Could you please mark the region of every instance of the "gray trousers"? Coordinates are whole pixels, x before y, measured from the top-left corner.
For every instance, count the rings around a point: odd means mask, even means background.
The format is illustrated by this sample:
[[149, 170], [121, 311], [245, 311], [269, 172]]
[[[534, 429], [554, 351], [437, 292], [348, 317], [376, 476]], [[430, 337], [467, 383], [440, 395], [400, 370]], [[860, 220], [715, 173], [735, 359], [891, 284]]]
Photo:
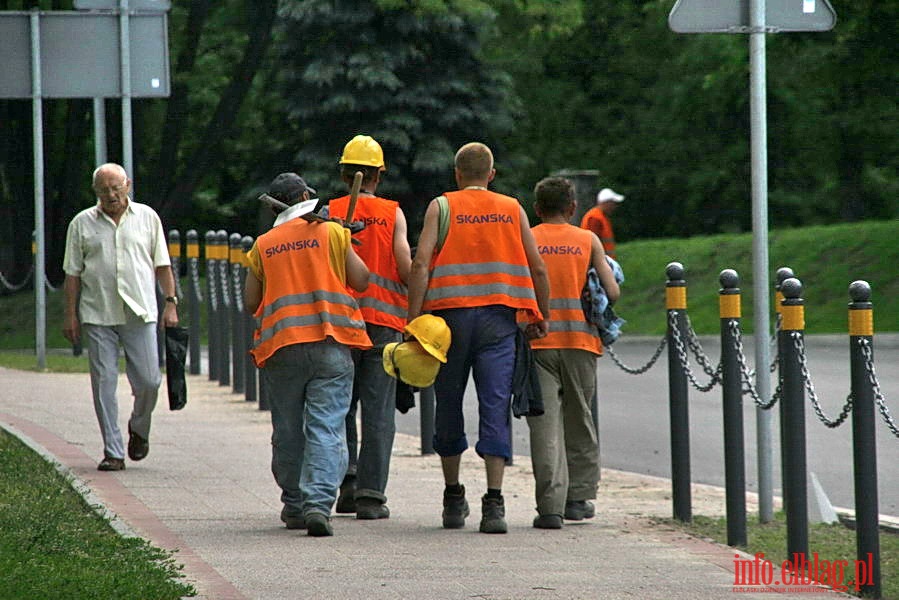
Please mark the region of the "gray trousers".
[[156, 405], [161, 379], [158, 356], [157, 333], [157, 323], [145, 323], [132, 314], [128, 314], [128, 321], [125, 325], [107, 326], [84, 324], [83, 329], [88, 355], [94, 404], [103, 440], [105, 457], [124, 458], [125, 452], [123, 437], [118, 425], [118, 407], [117, 394], [119, 345], [124, 349], [127, 375], [134, 399], [133, 409], [128, 423], [129, 429], [145, 439], [149, 439], [152, 413]]
[[566, 501], [578, 501], [596, 498], [596, 491], [600, 473], [598, 439], [591, 408], [591, 402], [595, 389], [596, 355], [584, 350], [572, 349], [536, 350], [534, 354], [546, 413], [536, 417], [527, 417], [530, 434], [531, 457], [535, 480], [535, 493], [538, 513], [563, 515]]

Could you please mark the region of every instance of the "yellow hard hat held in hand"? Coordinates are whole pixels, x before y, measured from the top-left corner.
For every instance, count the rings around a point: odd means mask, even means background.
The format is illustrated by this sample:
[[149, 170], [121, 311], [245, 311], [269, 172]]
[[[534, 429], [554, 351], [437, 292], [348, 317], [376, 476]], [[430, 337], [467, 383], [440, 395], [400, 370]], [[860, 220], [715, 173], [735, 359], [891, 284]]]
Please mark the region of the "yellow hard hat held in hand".
[[422, 314], [407, 324], [404, 331], [416, 339], [426, 351], [443, 363], [447, 363], [447, 355], [451, 342], [451, 332], [443, 318], [429, 314]]
[[418, 317], [409, 323], [404, 329], [406, 333], [416, 339], [398, 343], [393, 343], [386, 345], [382, 354], [382, 363], [386, 373], [416, 388], [424, 388], [433, 384], [442, 363], [447, 363], [447, 354], [451, 341], [451, 332], [442, 317], [426, 314]]

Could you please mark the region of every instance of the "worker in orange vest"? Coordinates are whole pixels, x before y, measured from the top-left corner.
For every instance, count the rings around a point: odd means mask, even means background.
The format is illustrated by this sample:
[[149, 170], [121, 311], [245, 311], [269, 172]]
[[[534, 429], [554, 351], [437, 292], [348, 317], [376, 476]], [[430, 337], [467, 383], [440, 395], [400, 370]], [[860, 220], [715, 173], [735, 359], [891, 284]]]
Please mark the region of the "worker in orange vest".
[[434, 384], [436, 400], [434, 450], [440, 455], [445, 485], [442, 516], [444, 528], [462, 528], [470, 511], [459, 476], [461, 454], [467, 449], [462, 402], [471, 370], [477, 390], [479, 411], [479, 431], [476, 452], [485, 460], [487, 492], [482, 498], [481, 533], [506, 533], [504, 500], [501, 491], [506, 460], [511, 457], [510, 432], [510, 408], [517, 333], [516, 311], [524, 311], [537, 336], [548, 332], [549, 284], [544, 264], [538, 252], [525, 211], [516, 199], [487, 190], [496, 173], [491, 150], [482, 143], [473, 142], [460, 147], [455, 156], [455, 178], [459, 189], [432, 200], [427, 208], [409, 282], [409, 321], [426, 311], [443, 318], [450, 328], [453, 342]]
[[[346, 144], [339, 161], [341, 178], [350, 189], [356, 171], [364, 174], [352, 220], [364, 222], [364, 229], [354, 236], [359, 242], [357, 252], [370, 271], [369, 287], [363, 292], [353, 293], [360, 306], [373, 348], [353, 351], [355, 370], [353, 401], [346, 421], [349, 463], [336, 506], [337, 513], [356, 513], [356, 519], [387, 519], [390, 513], [385, 493], [395, 432], [396, 388], [397, 380], [387, 374], [382, 367], [382, 352], [386, 345], [402, 341], [407, 309], [406, 285], [411, 265], [411, 252], [407, 237], [407, 225], [404, 213], [397, 202], [376, 196], [376, 190], [386, 169], [383, 150], [377, 141], [366, 135], [357, 135]], [[351, 196], [346, 195], [329, 201], [330, 217], [346, 218]], [[361, 403], [361, 445], [357, 449], [356, 410]]]
[[596, 326], [586, 320], [580, 299], [589, 268], [594, 267], [610, 301], [617, 301], [620, 291], [599, 239], [595, 234], [569, 224], [576, 209], [575, 187], [570, 180], [558, 176], [541, 180], [535, 187], [536, 212], [542, 223], [533, 228], [533, 234], [549, 275], [551, 294], [550, 298], [549, 333], [544, 337], [531, 340], [544, 406], [544, 415], [527, 417], [538, 516], [532, 521], [535, 528], [560, 529], [564, 519], [579, 520], [595, 516], [595, 508], [590, 500], [595, 499], [600, 470], [597, 433], [591, 407], [596, 381], [596, 359], [602, 352], [602, 343]]
[[625, 197], [608, 188], [604, 188], [597, 195], [597, 204], [585, 213], [581, 221], [580, 227], [591, 231], [597, 235], [603, 246], [606, 254], [612, 258], [617, 259], [614, 234], [610, 217]]
[[361, 311], [346, 286], [360, 292], [368, 286], [369, 270], [350, 245], [350, 231], [332, 221], [308, 221], [300, 217], [303, 206], [296, 203], [309, 199], [311, 189], [296, 173], [284, 173], [274, 179], [267, 194], [291, 207], [280, 214], [273, 228], [259, 237], [247, 255], [249, 265], [244, 293], [245, 309], [256, 317], [258, 324], [251, 353], [269, 389], [272, 426], [272, 472], [282, 491], [281, 519], [289, 529], [307, 529], [310, 536], [333, 536], [330, 514], [348, 463], [344, 422], [349, 408], [353, 381], [352, 349], [372, 348]]

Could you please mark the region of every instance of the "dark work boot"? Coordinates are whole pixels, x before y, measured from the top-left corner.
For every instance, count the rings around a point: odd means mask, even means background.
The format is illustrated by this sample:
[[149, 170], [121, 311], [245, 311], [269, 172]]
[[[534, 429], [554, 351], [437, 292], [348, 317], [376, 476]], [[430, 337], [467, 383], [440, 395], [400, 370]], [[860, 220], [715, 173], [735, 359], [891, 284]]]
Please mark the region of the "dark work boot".
[[354, 497], [356, 489], [356, 475], [346, 475], [340, 487], [340, 492], [336, 504], [335, 511], [341, 514], [356, 513], [356, 501]]
[[442, 515], [443, 523], [443, 527], [449, 529], [463, 528], [465, 523], [465, 519], [470, 513], [469, 506], [465, 497], [465, 490], [464, 486], [460, 486], [462, 490], [461, 494], [450, 494], [445, 489], [443, 499], [443, 510]]
[[567, 520], [580, 520], [594, 518], [595, 514], [595, 507], [592, 502], [585, 500], [581, 500], [579, 501], [567, 501], [565, 507], [564, 518]]
[[505, 519], [504, 500], [502, 496], [498, 498], [485, 496], [482, 497], [482, 517], [479, 530], [483, 533], [507, 533], [507, 525]]

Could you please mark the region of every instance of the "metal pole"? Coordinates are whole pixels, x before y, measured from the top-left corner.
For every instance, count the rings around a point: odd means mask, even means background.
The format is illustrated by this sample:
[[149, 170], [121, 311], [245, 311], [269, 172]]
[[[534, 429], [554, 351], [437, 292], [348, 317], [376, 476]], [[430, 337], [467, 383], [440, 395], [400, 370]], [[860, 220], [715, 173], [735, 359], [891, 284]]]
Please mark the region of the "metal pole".
[[741, 300], [738, 275], [735, 270], [727, 269], [720, 273], [719, 280], [722, 286], [719, 292], [719, 310], [721, 323], [721, 364], [725, 470], [726, 490], [727, 543], [731, 546], [743, 546], [747, 545], [745, 486], [745, 469], [742, 386], [736, 335], [731, 326], [735, 322], [738, 328], [741, 315]]
[[33, 126], [34, 186], [35, 230], [34, 236], [36, 247], [34, 280], [35, 302], [35, 332], [37, 368], [41, 370], [46, 369], [46, 296], [44, 210], [44, 169], [41, 72], [40, 31], [40, 11], [35, 8], [30, 13]]
[[[881, 566], [879, 536], [879, 520], [874, 390], [868, 376], [867, 362], [873, 359], [873, 306], [870, 301], [871, 289], [867, 282], [858, 280], [848, 287], [852, 301], [849, 305], [849, 326], [850, 342], [853, 439], [854, 481], [856, 524], [857, 565], [869, 565], [863, 580], [860, 568], [856, 566], [856, 571], [860, 576], [856, 583], [862, 594], [881, 599]], [[866, 356], [865, 347], [869, 350]]]
[[[790, 278], [794, 278], [795, 274], [791, 268], [787, 267], [783, 267], [776, 270], [775, 281], [775, 308], [779, 332], [779, 326], [782, 321], [782, 303], [784, 298], [781, 288], [784, 281]], [[783, 373], [784, 337], [778, 334], [777, 341], [778, 373]], [[785, 510], [788, 503], [787, 494], [787, 486], [786, 481], [787, 473], [782, 470], [781, 475], [781, 494], [783, 510]], [[784, 430], [785, 422], [784, 411], [785, 403], [781, 401], [778, 408], [779, 418], [779, 427], [780, 439], [784, 440]], [[781, 467], [786, 463], [785, 448], [781, 443], [780, 450]]]
[[[752, 210], [753, 229], [754, 329], [755, 340], [756, 388], [760, 398], [768, 398], [770, 394], [770, 383], [767, 368], [770, 359], [768, 350], [769, 322], [768, 272], [767, 155], [766, 72], [766, 45], [765, 30], [766, 0], [750, 0], [750, 89]], [[759, 520], [764, 523], [773, 520], [773, 449], [772, 444], [773, 416], [770, 412], [756, 407], [759, 497]]]
[[199, 273], [199, 242], [197, 230], [191, 229], [186, 232], [187, 246], [188, 275], [189, 319], [189, 355], [190, 359], [189, 370], [190, 374], [198, 376], [201, 372], [200, 306], [201, 300]]
[[[120, 37], [122, 119], [122, 146], [123, 166], [133, 180], [136, 175], [133, 162], [132, 127], [130, 42], [129, 6], [127, 0], [120, 0], [119, 7]], [[134, 194], [134, 186], [132, 182], [132, 194]]]
[[680, 340], [686, 339], [686, 321], [687, 297], [683, 265], [676, 262], [667, 264], [666, 305], [668, 320], [668, 358], [671, 461], [672, 497], [674, 518], [688, 523], [692, 519], [688, 396], [688, 381], [678, 351], [678, 345], [675, 340], [678, 335]]
[[94, 132], [95, 165], [98, 166], [107, 162], [106, 118], [105, 103], [105, 98], [93, 98]]
[[782, 378], [782, 396], [784, 421], [783, 432], [784, 459], [783, 470], [786, 475], [784, 479], [788, 501], [786, 508], [787, 534], [787, 558], [801, 566], [803, 559], [808, 557], [807, 465], [806, 456], [805, 412], [804, 408], [805, 394], [805, 383], [802, 371], [802, 357], [795, 343], [796, 336], [802, 336], [804, 328], [804, 302], [801, 297], [802, 285], [798, 279], [788, 278], [781, 286], [784, 297], [782, 308], [783, 322], [779, 335], [783, 337]]

